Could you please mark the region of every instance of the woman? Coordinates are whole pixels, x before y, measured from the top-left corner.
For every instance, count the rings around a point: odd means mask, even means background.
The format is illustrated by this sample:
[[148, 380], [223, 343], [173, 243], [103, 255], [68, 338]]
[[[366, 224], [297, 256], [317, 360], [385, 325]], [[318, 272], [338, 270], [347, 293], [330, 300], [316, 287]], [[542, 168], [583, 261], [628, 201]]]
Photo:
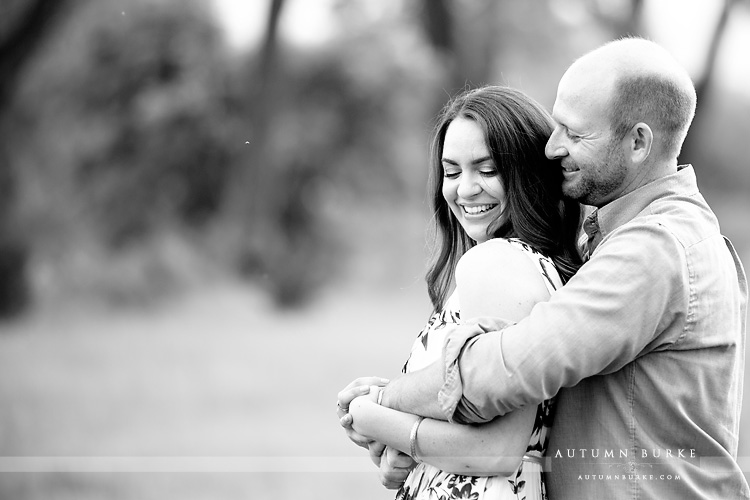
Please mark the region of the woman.
[[[440, 116], [433, 139], [431, 154], [431, 190], [437, 239], [435, 257], [426, 277], [434, 314], [416, 340], [404, 371], [418, 370], [440, 358], [446, 324], [483, 316], [494, 316], [516, 321], [526, 316], [535, 304], [544, 300], [573, 275], [581, 264], [576, 245], [581, 210], [576, 202], [562, 200], [561, 187], [562, 173], [560, 165], [545, 158], [544, 149], [553, 127], [548, 113], [532, 99], [513, 89], [493, 86], [465, 92], [449, 103]], [[524, 408], [480, 426], [465, 426], [417, 417], [377, 405], [377, 392], [359, 388], [364, 379], [358, 379], [338, 394], [342, 423], [368, 439], [392, 447], [421, 462], [410, 472], [398, 494], [397, 499], [492, 498], [546, 498], [541, 465], [552, 417], [553, 401], [545, 401], [536, 408]]]

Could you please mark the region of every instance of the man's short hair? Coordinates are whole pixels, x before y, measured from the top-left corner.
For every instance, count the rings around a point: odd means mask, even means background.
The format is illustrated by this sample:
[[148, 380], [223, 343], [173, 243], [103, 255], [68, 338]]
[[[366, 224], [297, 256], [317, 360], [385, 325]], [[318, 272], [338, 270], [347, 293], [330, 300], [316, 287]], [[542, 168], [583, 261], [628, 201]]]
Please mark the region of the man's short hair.
[[612, 129], [618, 139], [623, 139], [636, 123], [643, 122], [651, 127], [655, 137], [655, 142], [662, 144], [665, 154], [676, 157], [680, 151], [695, 112], [696, 100], [694, 89], [678, 85], [674, 79], [657, 74], [620, 75], [616, 82], [612, 98], [610, 115]]

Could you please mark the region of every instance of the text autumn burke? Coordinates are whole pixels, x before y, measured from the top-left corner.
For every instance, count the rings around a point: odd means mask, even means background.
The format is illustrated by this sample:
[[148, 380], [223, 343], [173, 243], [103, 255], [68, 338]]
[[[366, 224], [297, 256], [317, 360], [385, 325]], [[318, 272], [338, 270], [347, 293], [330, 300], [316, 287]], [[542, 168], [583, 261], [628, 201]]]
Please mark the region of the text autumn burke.
[[695, 449], [637, 449], [607, 449], [603, 450], [597, 449], [572, 449], [558, 450], [554, 453], [553, 458], [612, 458], [633, 459], [640, 458], [644, 459], [653, 458], [680, 458], [685, 459], [696, 458]]

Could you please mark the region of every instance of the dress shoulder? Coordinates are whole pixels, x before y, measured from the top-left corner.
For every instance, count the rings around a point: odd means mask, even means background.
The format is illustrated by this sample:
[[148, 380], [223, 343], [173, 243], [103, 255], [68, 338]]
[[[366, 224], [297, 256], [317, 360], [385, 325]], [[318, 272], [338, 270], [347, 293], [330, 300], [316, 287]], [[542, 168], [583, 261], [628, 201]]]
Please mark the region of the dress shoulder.
[[548, 257], [520, 239], [514, 238], [493, 238], [470, 249], [459, 261], [456, 272], [457, 280], [466, 280], [469, 276], [473, 281], [490, 279], [496, 282], [511, 283], [535, 281], [534, 276], [540, 275], [548, 292], [551, 293], [562, 286], [562, 281], [553, 261]]

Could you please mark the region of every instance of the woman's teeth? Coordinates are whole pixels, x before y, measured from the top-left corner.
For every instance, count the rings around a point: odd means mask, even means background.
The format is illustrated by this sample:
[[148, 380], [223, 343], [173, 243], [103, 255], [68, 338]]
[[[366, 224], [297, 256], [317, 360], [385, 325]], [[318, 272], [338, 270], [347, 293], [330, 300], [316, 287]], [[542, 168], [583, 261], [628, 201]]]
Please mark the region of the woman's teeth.
[[468, 214], [478, 214], [486, 212], [492, 209], [498, 205], [495, 204], [485, 204], [487, 205], [473, 206], [463, 206], [464, 211]]

